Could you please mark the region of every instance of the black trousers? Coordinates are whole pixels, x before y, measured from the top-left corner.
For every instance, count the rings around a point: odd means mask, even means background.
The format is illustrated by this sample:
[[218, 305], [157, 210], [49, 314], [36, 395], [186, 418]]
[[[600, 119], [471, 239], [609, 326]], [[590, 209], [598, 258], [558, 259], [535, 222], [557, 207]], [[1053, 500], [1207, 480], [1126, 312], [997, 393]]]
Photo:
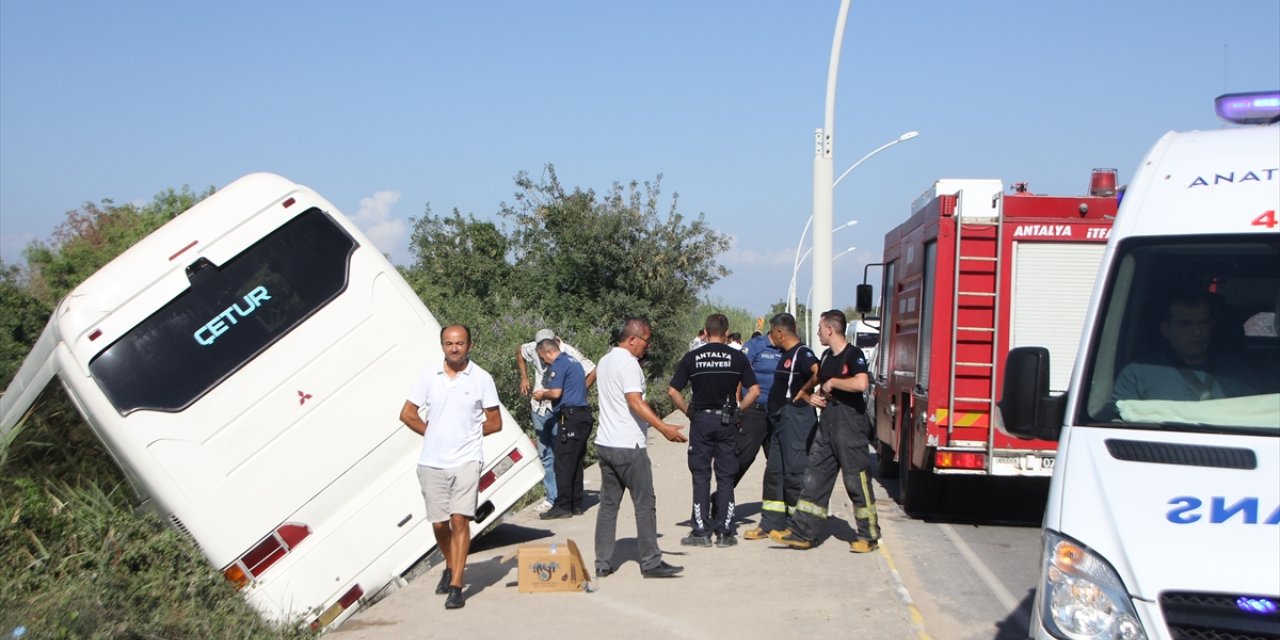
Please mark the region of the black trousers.
[[593, 425], [592, 415], [587, 407], [580, 408], [562, 409], [564, 420], [559, 426], [559, 434], [555, 444], [555, 456], [554, 465], [557, 488], [557, 495], [554, 507], [566, 510], [581, 509], [583, 501], [583, 465], [588, 441]]
[[[713, 531], [722, 535], [732, 535], [734, 531], [734, 495], [733, 488], [738, 465], [735, 449], [737, 438], [737, 425], [733, 423], [726, 425], [721, 424], [721, 414], [694, 411], [691, 420], [688, 453], [688, 465], [692, 475], [693, 495], [693, 535], [709, 536]], [[713, 469], [716, 483], [715, 521], [711, 519], [711, 490], [710, 485]]]
[[795, 508], [804, 485], [805, 470], [817, 423], [816, 411], [807, 405], [800, 407], [785, 405], [772, 416], [773, 428], [768, 441], [768, 450], [762, 495], [762, 510], [760, 528], [766, 531], [786, 529], [788, 516]]
[[857, 539], [876, 541], [880, 536], [871, 477], [871, 458], [868, 447], [871, 428], [867, 416], [844, 403], [823, 409], [819, 429], [809, 456], [804, 478], [804, 487], [789, 524], [793, 532], [806, 539], [815, 540], [823, 534], [828, 513], [827, 508], [835, 485], [837, 473], [842, 473], [845, 487], [853, 504]]
[[[735, 475], [733, 483], [735, 488], [755, 461], [772, 428], [772, 422], [764, 405], [760, 403], [741, 411], [740, 422], [735, 451], [738, 462], [738, 471]], [[766, 458], [768, 453], [766, 448]]]

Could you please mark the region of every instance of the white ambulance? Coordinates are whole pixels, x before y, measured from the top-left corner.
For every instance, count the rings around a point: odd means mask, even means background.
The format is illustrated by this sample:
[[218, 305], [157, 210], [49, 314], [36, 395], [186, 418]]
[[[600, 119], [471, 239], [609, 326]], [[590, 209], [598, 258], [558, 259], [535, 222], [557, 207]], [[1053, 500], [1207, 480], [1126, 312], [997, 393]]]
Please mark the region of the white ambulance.
[[1064, 396], [1048, 394], [1049, 352], [1039, 346], [1013, 349], [1004, 365], [1003, 429], [1017, 436], [1060, 440], [1043, 526], [1042, 578], [1035, 597], [1030, 637], [1071, 639], [1280, 638], [1280, 336], [1280, 124], [1280, 93], [1231, 94], [1218, 98], [1218, 115], [1244, 127], [1165, 134], [1144, 159], [1122, 201], [1101, 266], [1077, 354], [1055, 353], [1054, 357], [1076, 357], [1069, 390]]

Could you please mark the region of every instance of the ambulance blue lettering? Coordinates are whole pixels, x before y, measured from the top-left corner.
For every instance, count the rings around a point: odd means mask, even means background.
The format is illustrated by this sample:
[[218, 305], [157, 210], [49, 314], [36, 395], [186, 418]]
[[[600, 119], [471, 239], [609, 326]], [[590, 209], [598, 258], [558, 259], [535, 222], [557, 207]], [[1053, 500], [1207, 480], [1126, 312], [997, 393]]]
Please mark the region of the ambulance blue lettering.
[[1200, 500], [1193, 497], [1185, 496], [1171, 499], [1168, 504], [1176, 506], [1166, 516], [1169, 521], [1175, 524], [1189, 524], [1200, 520], [1201, 516], [1193, 512], [1203, 504]]
[[1207, 513], [1201, 508], [1206, 507], [1206, 502], [1199, 498], [1188, 496], [1179, 496], [1169, 500], [1168, 504], [1174, 507], [1165, 515], [1168, 521], [1175, 524], [1192, 524], [1206, 519], [1211, 524], [1227, 524], [1234, 523], [1254, 525], [1258, 524], [1271, 525], [1280, 525], [1280, 505], [1276, 506], [1265, 519], [1259, 521], [1260, 509], [1260, 497], [1244, 497], [1228, 504], [1228, 498], [1221, 496], [1213, 496], [1208, 500]]
[[1243, 520], [1245, 524], [1256, 524], [1258, 512], [1258, 499], [1254, 497], [1247, 497], [1241, 499], [1228, 508], [1225, 497], [1214, 497], [1212, 501], [1210, 521], [1216, 524], [1225, 522], [1238, 513], [1243, 513]]

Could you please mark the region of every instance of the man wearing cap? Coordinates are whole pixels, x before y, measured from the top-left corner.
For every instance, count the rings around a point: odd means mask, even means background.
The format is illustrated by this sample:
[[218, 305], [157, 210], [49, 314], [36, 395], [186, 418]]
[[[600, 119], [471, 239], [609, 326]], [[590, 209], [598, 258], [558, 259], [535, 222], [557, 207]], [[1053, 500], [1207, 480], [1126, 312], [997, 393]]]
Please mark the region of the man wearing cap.
[[557, 342], [551, 338], [537, 342], [537, 354], [547, 366], [542, 388], [533, 392], [533, 399], [541, 401], [549, 398], [553, 404], [553, 421], [558, 427], [558, 440], [555, 446], [555, 473], [557, 484], [557, 497], [552, 508], [542, 513], [540, 519], [554, 519], [565, 518], [583, 513], [583, 466], [587, 445], [593, 422], [588, 403], [584, 369], [578, 359], [561, 351]]
[[[543, 379], [547, 366], [537, 354], [536, 349], [538, 342], [549, 339], [557, 342], [561, 351], [569, 354], [578, 360], [586, 373], [586, 384], [588, 388], [595, 382], [595, 365], [570, 344], [561, 341], [552, 330], [544, 328], [538, 331], [533, 342], [524, 343], [517, 349], [516, 363], [520, 376], [520, 391], [522, 395], [531, 396], [531, 392], [544, 389]], [[531, 398], [531, 412], [537, 450], [544, 469], [543, 482], [546, 498], [536, 509], [545, 511], [553, 506], [557, 497], [557, 482], [555, 474], [555, 442], [558, 435], [558, 426], [552, 418], [552, 402], [548, 399], [539, 400]], [[529, 364], [533, 367], [532, 386], [530, 382]]]

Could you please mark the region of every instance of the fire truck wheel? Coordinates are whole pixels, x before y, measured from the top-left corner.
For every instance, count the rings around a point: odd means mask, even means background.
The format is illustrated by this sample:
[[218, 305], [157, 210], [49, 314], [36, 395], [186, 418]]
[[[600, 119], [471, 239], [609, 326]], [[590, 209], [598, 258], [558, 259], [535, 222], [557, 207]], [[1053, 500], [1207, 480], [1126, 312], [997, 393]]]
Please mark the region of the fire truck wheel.
[[877, 469], [878, 475], [882, 478], [895, 478], [899, 476], [899, 464], [895, 457], [895, 451], [890, 445], [877, 439], [875, 445], [877, 457]]
[[908, 431], [904, 429], [900, 440], [899, 487], [899, 500], [904, 510], [910, 515], [920, 515], [936, 512], [940, 506], [941, 490], [939, 479], [928, 469], [914, 469], [912, 463], [913, 453], [911, 449], [912, 440]]

